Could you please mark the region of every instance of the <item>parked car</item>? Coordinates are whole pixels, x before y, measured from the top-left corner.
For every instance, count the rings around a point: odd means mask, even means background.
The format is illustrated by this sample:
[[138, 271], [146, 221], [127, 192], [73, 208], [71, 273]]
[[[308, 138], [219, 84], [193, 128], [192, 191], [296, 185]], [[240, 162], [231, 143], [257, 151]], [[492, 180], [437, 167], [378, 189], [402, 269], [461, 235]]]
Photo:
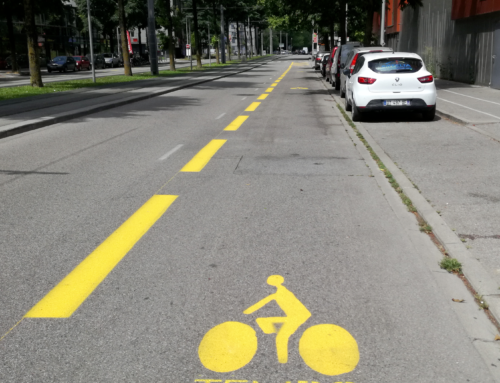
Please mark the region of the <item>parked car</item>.
[[[29, 68], [29, 60], [28, 55], [24, 54], [18, 54], [16, 57], [18, 68]], [[5, 58], [6, 64], [6, 69], [12, 69], [12, 58], [13, 57], [9, 56]], [[40, 67], [42, 67], [46, 66], [46, 60], [44, 56], [39, 56], [39, 61]]]
[[48, 62], [47, 65], [47, 69], [50, 74], [53, 71], [65, 72], [70, 71], [76, 71], [77, 68], [76, 61], [72, 56], [58, 56]]
[[338, 46], [334, 46], [336, 47], [333, 47], [331, 53], [330, 51], [330, 56], [326, 65], [325, 70], [325, 79], [327, 82], [331, 82], [331, 70], [334, 58], [335, 58], [336, 51], [337, 51], [339, 47]]
[[313, 67], [315, 70], [319, 70], [321, 65], [321, 61], [326, 52], [319, 52], [314, 55], [313, 56], [313, 64], [312, 62]]
[[76, 66], [79, 71], [86, 69], [86, 70], [90, 70], [91, 68], [90, 60], [85, 56], [73, 56], [76, 62]]
[[326, 65], [329, 59], [330, 55], [330, 53], [327, 53], [322, 57], [321, 66], [320, 68], [322, 76], [325, 77], [326, 67]]
[[417, 111], [422, 113], [424, 120], [432, 121], [435, 116], [437, 95], [434, 79], [431, 73], [427, 70], [421, 57], [414, 53], [397, 52], [389, 53], [376, 53], [360, 56], [351, 75], [350, 68], [345, 68], [344, 72], [348, 79], [346, 88], [345, 109], [352, 112], [352, 120], [361, 122], [366, 112], [377, 111]]
[[343, 98], [345, 97], [345, 86], [347, 77], [344, 73], [343, 68], [349, 68], [352, 75], [352, 72], [358, 59], [362, 56], [366, 54], [384, 52], [393, 52], [393, 49], [388, 47], [358, 47], [353, 49], [348, 53], [346, 61], [344, 67], [341, 63], [340, 69], [341, 67], [340, 76], [340, 97]]
[[[101, 54], [95, 54], [94, 57], [94, 65], [95, 69], [105, 69], [106, 67], [106, 63], [103, 55]], [[90, 56], [91, 55], [88, 55], [86, 56], [89, 61], [91, 61]], [[92, 65], [89, 67], [92, 68]]]
[[105, 60], [105, 65], [108, 67], [114, 68], [115, 66], [119, 66], [119, 62], [120, 63], [118, 55], [117, 55], [113, 53], [104, 53], [103, 56]]
[[345, 65], [346, 60], [348, 55], [350, 51], [357, 47], [361, 47], [361, 42], [349, 42], [349, 43], [342, 45], [337, 49], [331, 68], [331, 74], [330, 81], [333, 87], [334, 86], [336, 90], [340, 90], [340, 74], [342, 65], [346, 66]]

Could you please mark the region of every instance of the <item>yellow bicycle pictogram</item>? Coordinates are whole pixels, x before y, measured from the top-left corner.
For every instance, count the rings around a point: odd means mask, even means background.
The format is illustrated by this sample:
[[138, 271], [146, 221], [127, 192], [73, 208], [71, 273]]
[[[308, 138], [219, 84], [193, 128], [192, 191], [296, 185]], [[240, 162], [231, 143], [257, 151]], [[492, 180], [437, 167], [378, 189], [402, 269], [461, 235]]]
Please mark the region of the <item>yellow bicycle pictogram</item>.
[[[333, 324], [318, 324], [305, 330], [299, 342], [299, 353], [306, 364], [315, 371], [330, 376], [342, 374], [352, 371], [357, 365], [359, 361], [359, 352], [357, 342], [347, 330]], [[209, 370], [222, 373], [234, 371], [243, 367], [253, 359], [258, 347], [258, 341], [256, 331], [249, 325], [239, 322], [224, 322], [209, 330], [205, 335], [200, 343], [198, 350], [200, 361]], [[248, 308], [242, 313], [251, 314], [274, 300], [287, 316], [277, 317], [257, 318], [256, 322], [264, 334], [276, 334], [276, 344], [278, 363], [288, 363], [288, 346], [289, 338], [312, 316], [309, 311], [292, 292], [283, 286], [284, 278], [279, 275], [272, 275], [267, 280], [268, 284], [276, 287], [277, 291]]]

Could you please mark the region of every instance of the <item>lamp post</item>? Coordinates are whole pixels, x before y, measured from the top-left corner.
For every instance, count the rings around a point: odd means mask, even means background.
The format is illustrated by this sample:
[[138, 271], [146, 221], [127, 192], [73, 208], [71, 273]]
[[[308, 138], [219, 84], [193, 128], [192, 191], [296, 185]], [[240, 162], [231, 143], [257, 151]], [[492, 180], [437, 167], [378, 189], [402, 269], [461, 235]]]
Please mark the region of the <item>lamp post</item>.
[[152, 75], [158, 75], [158, 66], [157, 49], [156, 30], [155, 23], [154, 0], [148, 0], [148, 38], [149, 46], [150, 66]]
[[93, 48], [92, 26], [91, 20], [90, 1], [91, 0], [87, 0], [88, 17], [89, 31], [90, 46], [91, 60], [92, 73], [93, 83], [95, 83], [96, 82], [95, 71]]
[[385, 14], [386, 4], [386, 0], [383, 0], [382, 4], [381, 15], [381, 35], [380, 40], [381, 46], [385, 46], [385, 35], [384, 37], [385, 31]]

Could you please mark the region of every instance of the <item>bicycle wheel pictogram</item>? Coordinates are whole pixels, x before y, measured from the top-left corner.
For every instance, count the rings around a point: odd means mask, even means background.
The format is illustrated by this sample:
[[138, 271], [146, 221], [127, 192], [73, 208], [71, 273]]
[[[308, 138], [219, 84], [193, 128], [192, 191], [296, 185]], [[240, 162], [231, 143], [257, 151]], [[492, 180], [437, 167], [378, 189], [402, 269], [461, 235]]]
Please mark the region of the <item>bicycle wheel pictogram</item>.
[[[333, 324], [319, 324], [305, 330], [299, 342], [299, 353], [306, 364], [315, 371], [330, 376], [343, 374], [354, 370], [359, 361], [359, 352], [357, 342], [347, 330]], [[216, 326], [207, 332], [200, 343], [198, 350], [200, 361], [208, 369], [215, 372], [230, 372], [242, 368], [252, 360], [258, 348], [257, 334], [251, 326], [240, 322], [225, 322]], [[277, 287], [277, 292], [268, 296], [245, 310], [243, 314], [251, 314], [274, 300], [287, 316], [279, 317], [257, 318], [256, 322], [265, 334], [276, 334], [276, 344], [278, 363], [288, 363], [288, 344], [290, 336], [296, 332], [309, 318], [311, 314], [305, 306], [296, 298], [294, 294], [283, 286], [284, 278], [278, 275], [268, 277], [267, 284]]]

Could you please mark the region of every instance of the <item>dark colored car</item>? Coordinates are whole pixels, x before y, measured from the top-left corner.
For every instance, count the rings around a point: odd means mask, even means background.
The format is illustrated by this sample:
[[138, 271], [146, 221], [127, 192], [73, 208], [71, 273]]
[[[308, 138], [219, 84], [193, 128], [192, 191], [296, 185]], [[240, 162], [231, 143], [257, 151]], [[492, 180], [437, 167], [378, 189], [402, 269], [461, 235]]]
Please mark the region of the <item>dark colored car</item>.
[[327, 63], [326, 62], [325, 73], [325, 78], [327, 82], [332, 82], [331, 79], [331, 70], [334, 58], [335, 58], [336, 51], [337, 51], [339, 47], [338, 46], [334, 46], [336, 47], [333, 47], [331, 52]]
[[322, 76], [325, 77], [326, 71], [326, 66], [330, 57], [330, 53], [326, 53], [323, 57], [321, 63], [321, 68], [320, 68]]
[[[102, 54], [94, 54], [94, 63], [95, 69], [105, 69], [106, 67], [106, 65], [104, 57]], [[91, 61], [90, 56], [89, 54], [88, 56], [86, 56], [89, 61]], [[92, 66], [89, 67], [92, 68]]]
[[317, 52], [313, 57], [313, 66], [315, 70], [319, 70], [321, 65], [321, 63], [323, 56], [327, 53], [325, 52]]
[[355, 48], [361, 46], [361, 42], [350, 42], [340, 46], [337, 50], [332, 64], [331, 69], [330, 81], [336, 90], [340, 90], [340, 75], [341, 71], [345, 66], [348, 54]]
[[81, 71], [82, 70], [89, 70], [91, 69], [90, 60], [85, 56], [73, 56], [76, 62], [77, 70]]
[[66, 72], [70, 70], [75, 72], [77, 68], [76, 64], [76, 60], [71, 56], [58, 56], [48, 62], [47, 65], [47, 69], [50, 74], [53, 71]]

